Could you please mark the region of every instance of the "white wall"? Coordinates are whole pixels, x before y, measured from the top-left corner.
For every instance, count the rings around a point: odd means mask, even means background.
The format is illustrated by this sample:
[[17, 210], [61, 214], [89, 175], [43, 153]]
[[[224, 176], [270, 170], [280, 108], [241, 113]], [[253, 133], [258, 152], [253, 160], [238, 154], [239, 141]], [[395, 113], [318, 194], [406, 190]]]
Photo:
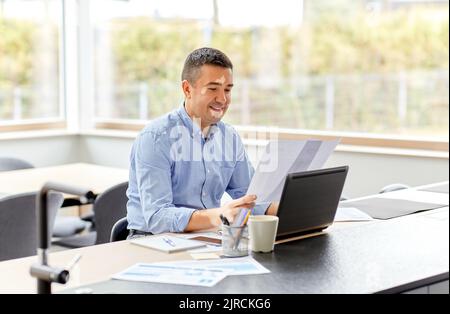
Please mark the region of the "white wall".
[[[346, 165], [350, 165], [350, 170], [343, 193], [349, 197], [357, 197], [377, 193], [383, 186], [393, 183], [402, 183], [414, 186], [448, 180], [449, 176], [449, 162], [447, 158], [416, 157], [352, 152], [336, 151], [325, 165], [328, 167]], [[76, 162], [84, 162], [115, 167], [128, 168], [129, 155], [133, 141], [132, 137], [119, 137], [99, 135], [66, 135], [60, 136], [7, 140], [0, 139], [0, 156], [8, 155], [23, 158], [38, 166], [55, 165]], [[255, 151], [254, 147], [248, 147], [249, 156], [253, 161]]]
[[6, 139], [0, 138], [0, 157], [11, 157], [20, 158], [28, 161], [37, 167], [41, 167], [69, 163], [78, 162], [80, 158], [79, 149], [79, 135], [59, 135], [47, 136], [22, 137]]
[[382, 187], [394, 183], [401, 183], [413, 186], [417, 186], [442, 181], [447, 181], [449, 177], [449, 163], [448, 159], [402, 156], [383, 155], [362, 153], [335, 152], [324, 166], [329, 167], [344, 165], [349, 165], [350, 167], [343, 194], [351, 198], [378, 193]]
[[117, 137], [110, 136], [82, 135], [80, 138], [80, 161], [107, 166], [123, 168], [128, 168], [129, 164], [129, 157], [134, 139], [133, 138]]

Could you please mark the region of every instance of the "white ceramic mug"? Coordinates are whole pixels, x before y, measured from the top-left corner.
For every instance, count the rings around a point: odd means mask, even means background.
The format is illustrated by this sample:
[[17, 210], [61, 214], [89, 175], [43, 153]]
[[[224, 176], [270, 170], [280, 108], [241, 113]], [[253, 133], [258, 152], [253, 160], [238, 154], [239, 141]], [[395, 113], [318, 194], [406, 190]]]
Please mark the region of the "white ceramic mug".
[[253, 252], [263, 252], [265, 253], [273, 251], [277, 232], [279, 218], [277, 216], [265, 215], [259, 215], [255, 216], [250, 216], [248, 221], [249, 229], [250, 246]]

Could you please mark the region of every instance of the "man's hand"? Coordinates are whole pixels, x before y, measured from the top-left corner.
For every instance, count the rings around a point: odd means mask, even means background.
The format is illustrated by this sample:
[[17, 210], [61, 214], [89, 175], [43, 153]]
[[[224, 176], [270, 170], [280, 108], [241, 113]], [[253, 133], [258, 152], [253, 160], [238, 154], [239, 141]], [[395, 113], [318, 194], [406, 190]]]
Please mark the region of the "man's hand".
[[193, 213], [187, 226], [184, 231], [186, 232], [202, 230], [205, 230], [218, 227], [222, 224], [220, 217], [221, 213], [223, 215], [232, 223], [241, 208], [245, 208], [252, 209], [255, 205], [256, 195], [247, 195], [240, 198], [229, 202], [223, 206], [218, 208], [209, 209], [203, 210], [198, 210]]
[[[250, 209], [254, 207], [255, 205], [256, 195], [245, 195], [245, 196], [235, 200], [229, 202], [223, 206], [219, 208], [218, 215], [222, 214], [222, 215], [226, 217], [230, 223], [234, 223], [233, 222], [235, 218], [239, 213], [241, 208], [245, 208]], [[216, 226], [219, 226], [221, 223], [220, 218], [219, 216], [219, 220], [215, 222]]]

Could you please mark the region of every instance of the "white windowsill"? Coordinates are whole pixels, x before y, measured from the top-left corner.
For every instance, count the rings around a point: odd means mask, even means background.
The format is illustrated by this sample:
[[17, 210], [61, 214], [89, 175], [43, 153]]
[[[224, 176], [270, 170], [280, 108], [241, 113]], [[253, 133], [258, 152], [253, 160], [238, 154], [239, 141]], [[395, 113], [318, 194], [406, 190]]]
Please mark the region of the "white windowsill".
[[64, 129], [52, 129], [48, 130], [36, 130], [28, 131], [6, 132], [0, 132], [0, 141], [3, 140], [28, 139], [43, 138], [56, 137], [67, 136], [71, 136], [78, 135], [79, 133], [71, 131]]
[[[41, 131], [34, 131], [14, 132], [0, 133], [0, 140], [28, 139], [69, 136], [83, 136], [116, 138], [133, 140], [139, 132], [135, 131], [109, 130], [92, 130], [80, 132], [76, 132], [64, 130], [43, 130]], [[449, 152], [436, 151], [393, 148], [375, 147], [367, 146], [339, 145], [335, 148], [337, 152], [343, 152], [367, 154], [386, 155], [395, 156], [432, 158], [445, 159], [449, 159]], [[244, 144], [250, 146], [258, 146], [260, 147], [266, 145], [267, 141], [265, 140], [243, 139]]]
[[[419, 157], [449, 159], [449, 152], [445, 152], [426, 150], [422, 150], [404, 149], [364, 146], [344, 145], [339, 145], [335, 148], [337, 152], [345, 152], [367, 154], [387, 155], [398, 156]], [[134, 139], [139, 132], [136, 131], [106, 130], [93, 130], [80, 133], [84, 136], [107, 137], [130, 139]], [[258, 146], [262, 147], [268, 144], [266, 140], [247, 139], [243, 139], [243, 144], [250, 146]]]

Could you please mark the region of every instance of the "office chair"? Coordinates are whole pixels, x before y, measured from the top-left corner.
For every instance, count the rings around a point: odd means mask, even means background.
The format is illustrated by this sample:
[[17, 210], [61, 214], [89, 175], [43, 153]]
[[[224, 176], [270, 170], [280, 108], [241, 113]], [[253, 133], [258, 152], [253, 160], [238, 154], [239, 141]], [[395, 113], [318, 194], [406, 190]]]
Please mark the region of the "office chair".
[[[83, 220], [78, 217], [57, 217], [54, 224], [53, 232], [53, 236], [58, 238], [63, 237], [69, 237], [81, 232], [87, 228], [91, 225], [88, 221]], [[9, 157], [0, 157], [0, 171], [7, 171], [27, 169], [35, 168], [32, 164], [27, 161], [21, 159]]]
[[64, 238], [72, 236], [82, 232], [90, 227], [91, 225], [89, 222], [85, 221], [78, 217], [62, 216], [58, 216], [55, 220], [55, 225], [53, 229], [53, 237], [60, 238]]
[[30, 163], [24, 160], [16, 158], [4, 157], [0, 157], [0, 172], [3, 171], [8, 171], [26, 169], [34, 168], [34, 166]]
[[114, 223], [122, 217], [126, 215], [127, 211], [126, 206], [128, 199], [126, 195], [126, 191], [128, 187], [128, 182], [124, 182], [116, 185], [108, 189], [97, 197], [93, 205], [94, 218], [95, 226], [95, 230], [85, 234], [81, 234], [55, 241], [52, 243], [69, 248], [75, 248], [89, 246], [97, 244], [108, 243], [110, 240], [111, 229], [113, 228]]
[[[10, 259], [25, 257], [37, 254], [36, 249], [38, 240], [36, 206], [37, 193], [24, 193], [19, 195], [6, 196], [0, 200], [0, 261]], [[54, 224], [57, 212], [63, 202], [63, 195], [60, 193], [50, 193], [48, 197], [48, 203], [49, 213], [48, 217], [49, 233], [50, 233]]]
[[394, 183], [396, 184], [391, 184], [384, 187], [379, 191], [379, 194], [401, 190], [410, 188], [410, 186], [404, 184], [398, 183]]
[[129, 233], [127, 228], [128, 224], [127, 217], [123, 217], [115, 223], [111, 231], [110, 240], [110, 242], [114, 242], [119, 241], [126, 240], [127, 237]]

